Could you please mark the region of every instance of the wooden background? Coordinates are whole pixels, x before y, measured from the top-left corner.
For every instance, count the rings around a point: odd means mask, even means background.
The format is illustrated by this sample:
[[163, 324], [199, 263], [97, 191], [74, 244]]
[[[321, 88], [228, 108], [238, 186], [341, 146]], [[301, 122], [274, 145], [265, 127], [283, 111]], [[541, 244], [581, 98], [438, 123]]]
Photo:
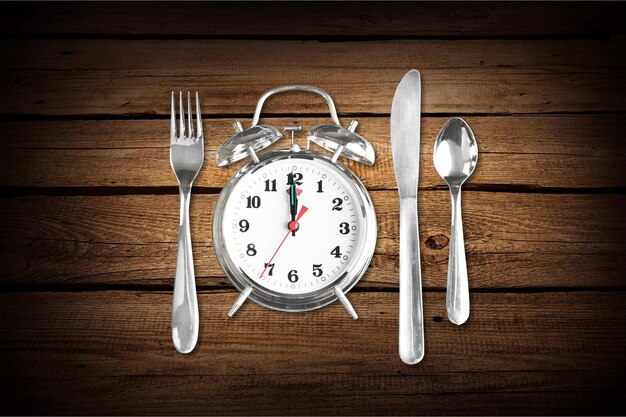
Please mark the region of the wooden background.
[[[361, 3], [333, 4], [1, 3], [1, 176], [0, 411], [4, 414], [483, 414], [623, 414], [626, 365], [626, 222], [626, 134], [626, 6], [619, 3]], [[247, 303], [233, 320], [225, 315], [237, 295], [215, 261], [210, 234], [211, 215], [221, 186], [240, 164], [226, 170], [215, 167], [215, 148], [232, 134], [231, 122], [249, 123], [257, 98], [267, 89], [284, 83], [307, 83], [322, 87], [333, 95], [343, 121], [360, 120], [359, 132], [373, 142], [378, 158], [373, 168], [348, 164], [363, 180], [376, 204], [380, 235], [371, 268], [349, 296], [362, 318], [353, 322], [338, 304], [307, 314], [278, 313]], [[425, 300], [426, 358], [417, 366], [404, 366], [397, 356], [398, 298], [398, 205], [389, 144], [389, 112], [396, 85], [409, 68], [420, 69], [423, 79], [423, 129], [419, 204]], [[168, 156], [169, 93], [178, 89], [200, 91], [206, 135], [206, 160], [192, 197], [192, 228], [201, 313], [200, 341], [194, 353], [184, 357], [174, 350], [169, 333], [178, 219], [178, 193]], [[463, 116], [475, 131], [480, 149], [479, 165], [464, 189], [463, 203], [472, 306], [469, 323], [459, 328], [446, 319], [445, 294], [450, 214], [448, 191], [432, 167], [432, 143], [442, 124], [451, 116]], [[267, 103], [267, 122], [280, 126], [298, 121], [307, 129], [328, 117], [322, 101], [305, 95], [282, 95]]]

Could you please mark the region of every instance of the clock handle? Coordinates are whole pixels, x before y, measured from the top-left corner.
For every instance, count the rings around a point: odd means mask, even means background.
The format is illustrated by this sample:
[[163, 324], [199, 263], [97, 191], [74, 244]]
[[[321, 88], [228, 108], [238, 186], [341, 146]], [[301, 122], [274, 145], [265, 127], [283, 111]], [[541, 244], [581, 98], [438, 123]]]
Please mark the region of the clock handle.
[[271, 89], [265, 92], [260, 98], [257, 104], [251, 126], [252, 127], [256, 126], [259, 121], [262, 108], [266, 100], [272, 95], [285, 92], [295, 91], [310, 92], [319, 95], [325, 99], [328, 105], [331, 117], [333, 121], [337, 126], [341, 127], [341, 124], [338, 118], [336, 108], [332, 99], [326, 91], [318, 87], [307, 85], [283, 85]]

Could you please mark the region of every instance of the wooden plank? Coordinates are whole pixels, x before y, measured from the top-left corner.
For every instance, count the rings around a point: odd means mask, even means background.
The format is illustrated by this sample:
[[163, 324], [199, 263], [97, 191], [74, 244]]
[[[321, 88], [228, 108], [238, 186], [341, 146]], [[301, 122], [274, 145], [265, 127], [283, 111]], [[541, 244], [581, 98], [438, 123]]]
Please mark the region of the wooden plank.
[[444, 4], [430, 3], [396, 3], [392, 6], [386, 3], [305, 3], [301, 4], [281, 3], [248, 3], [235, 8], [231, 4], [190, 2], [184, 5], [153, 3], [149, 5], [116, 3], [106, 6], [102, 4], [48, 4], [22, 5], [18, 3], [4, 4], [0, 8], [2, 33], [10, 35], [41, 36], [47, 35], [144, 37], [149, 36], [290, 36], [294, 37], [341, 36], [359, 37], [368, 36], [473, 37], [515, 36], [572, 36], [623, 33], [623, 24], [626, 14], [623, 4], [573, 4], [567, 7], [552, 3], [510, 4], [448, 2]]
[[[4, 186], [26, 187], [125, 186], [175, 186], [175, 181], [169, 165], [168, 120], [72, 120], [68, 121], [5, 121], [1, 123], [0, 184]], [[621, 115], [561, 116], [467, 117], [478, 140], [480, 154], [477, 169], [465, 185], [466, 189], [490, 189], [494, 186], [520, 186], [536, 188], [554, 187], [571, 188], [602, 188], [626, 186], [624, 176], [614, 174], [622, 170], [626, 148], [622, 128], [626, 117]], [[388, 118], [361, 117], [358, 132], [370, 139], [377, 153], [376, 165], [369, 167], [343, 160], [362, 180], [369, 189], [394, 189], [396, 185], [391, 156]], [[217, 168], [215, 164], [215, 149], [233, 133], [230, 125], [237, 119], [208, 119], [204, 121], [206, 150], [206, 161], [194, 186], [220, 188], [243, 163], [238, 163], [228, 168]], [[424, 117], [422, 127], [422, 150], [420, 181], [421, 187], [445, 187], [435, 170], [432, 161], [432, 147], [437, 134], [447, 117]], [[294, 122], [301, 124], [305, 132], [318, 123], [329, 123], [329, 118], [271, 118], [263, 121], [281, 127]], [[285, 148], [287, 142], [281, 141], [271, 149]], [[304, 132], [296, 138], [302, 145], [305, 140]]]
[[[178, 221], [178, 196], [174, 192], [170, 195], [139, 195], [52, 197], [20, 197], [4, 199], [0, 214], [3, 276], [2, 284], [23, 286], [104, 285], [173, 285]], [[465, 237], [471, 288], [620, 287], [626, 285], [623, 272], [626, 268], [626, 226], [622, 220], [626, 199], [624, 195], [564, 195], [469, 192], [463, 195]], [[426, 288], [446, 288], [446, 283], [450, 214], [449, 194], [445, 191], [425, 191], [420, 194], [420, 230], [424, 284]], [[397, 288], [398, 272], [398, 199], [395, 191], [371, 192], [378, 218], [378, 243], [372, 265], [359, 285], [360, 288]], [[217, 195], [194, 195], [192, 202], [192, 236], [194, 241], [196, 273], [199, 285], [232, 288], [215, 259], [211, 239], [211, 222]]]
[[472, 294], [472, 315], [464, 327], [454, 326], [445, 319], [445, 293], [426, 293], [425, 304], [427, 355], [422, 363], [411, 367], [401, 364], [397, 354], [397, 293], [354, 293], [350, 296], [361, 316], [358, 322], [349, 319], [339, 304], [306, 314], [284, 314], [248, 304], [231, 320], [225, 314], [236, 293], [200, 293], [201, 323], [200, 342], [193, 354], [184, 356], [174, 351], [170, 338], [170, 294], [114, 292], [89, 293], [17, 293], [0, 295], [3, 376], [2, 399], [4, 412], [26, 414], [316, 414], [461, 414], [560, 414], [625, 412], [624, 403], [618, 398], [624, 386], [626, 330], [625, 293], [593, 293]]
[[[575, 40], [519, 41], [515, 40], [433, 41], [418, 40], [402, 41], [335, 42], [255, 40], [143, 40], [130, 42], [123, 40], [18, 40], [2, 42], [2, 55], [11, 58], [3, 61], [0, 85], [3, 95], [0, 112], [4, 114], [53, 115], [146, 115], [169, 114], [168, 92], [172, 90], [199, 90], [203, 98], [203, 113], [208, 114], [250, 114], [262, 92], [277, 85], [295, 83], [313, 84], [328, 90], [344, 113], [388, 113], [396, 85], [409, 68], [418, 67], [423, 75], [423, 113], [526, 113], [608, 111], [626, 111], [626, 72], [623, 67], [626, 54], [623, 40]], [[278, 98], [269, 102], [266, 110], [276, 114], [319, 113], [328, 111], [319, 97], [293, 95], [290, 100]]]

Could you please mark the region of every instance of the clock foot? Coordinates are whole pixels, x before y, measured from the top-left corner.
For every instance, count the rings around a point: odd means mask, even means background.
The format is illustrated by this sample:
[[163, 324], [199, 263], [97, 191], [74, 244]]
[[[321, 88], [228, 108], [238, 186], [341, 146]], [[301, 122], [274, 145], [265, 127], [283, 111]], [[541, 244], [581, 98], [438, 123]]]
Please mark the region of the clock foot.
[[233, 316], [243, 304], [246, 300], [252, 291], [252, 287], [248, 285], [240, 295], [229, 311], [228, 313], [228, 317], [233, 317]]
[[334, 290], [339, 300], [347, 311], [350, 316], [354, 319], [358, 319], [358, 316], [355, 310], [339, 286], [334, 286]]

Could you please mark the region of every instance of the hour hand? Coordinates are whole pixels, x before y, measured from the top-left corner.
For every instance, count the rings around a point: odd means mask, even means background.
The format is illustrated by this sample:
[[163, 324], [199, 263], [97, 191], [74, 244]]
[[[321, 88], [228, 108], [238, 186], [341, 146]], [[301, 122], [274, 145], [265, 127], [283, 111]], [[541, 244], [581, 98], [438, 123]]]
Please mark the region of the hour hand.
[[[298, 197], [295, 183], [292, 183], [288, 190], [289, 192], [291, 222], [294, 223], [295, 221], [298, 209]], [[295, 229], [291, 229], [292, 236], [295, 236], [297, 229], [296, 227]]]
[[[287, 191], [289, 195], [289, 203], [290, 207], [291, 223], [295, 222], [296, 216], [298, 212], [298, 196], [302, 190], [297, 189], [293, 174], [294, 173], [288, 173], [288, 184], [290, 185]], [[295, 236], [296, 229], [292, 229], [292, 236]]]
[[287, 190], [286, 190], [289, 196], [289, 203], [290, 209], [291, 221], [294, 221], [297, 213], [297, 200], [296, 185], [294, 180], [293, 173], [289, 173], [287, 182], [289, 186]]

